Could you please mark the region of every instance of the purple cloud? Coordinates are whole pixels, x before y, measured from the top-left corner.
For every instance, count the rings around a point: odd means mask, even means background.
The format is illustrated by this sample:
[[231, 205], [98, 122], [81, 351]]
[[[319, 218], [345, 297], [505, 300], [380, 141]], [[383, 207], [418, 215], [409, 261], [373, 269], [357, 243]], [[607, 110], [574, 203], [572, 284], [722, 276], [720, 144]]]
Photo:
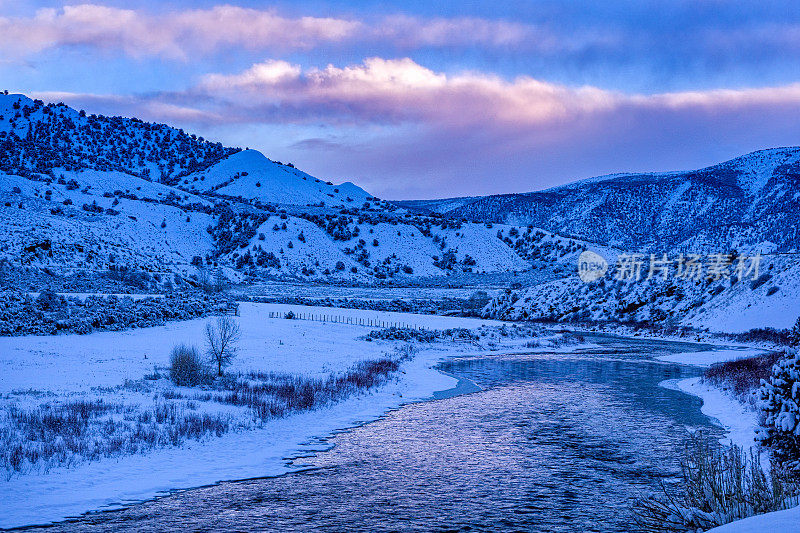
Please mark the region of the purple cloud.
[[80, 46], [101, 50], [117, 50], [134, 57], [155, 56], [184, 60], [222, 50], [231, 49], [282, 51], [305, 50], [337, 43], [389, 42], [401, 48], [417, 48], [425, 46], [469, 46], [478, 44], [490, 46], [506, 46], [530, 40], [540, 33], [525, 24], [465, 17], [427, 19], [402, 15], [392, 15], [371, 22], [344, 17], [282, 16], [274, 10], [261, 10], [222, 4], [208, 9], [193, 9], [156, 14], [94, 4], [81, 4], [39, 10], [31, 17], [0, 17], [0, 49], [21, 56], [31, 55], [52, 48]]
[[[369, 58], [360, 64], [307, 69], [282, 61], [266, 61], [234, 75], [208, 74], [198, 85], [184, 92], [125, 98], [59, 95], [70, 104], [120, 109], [143, 118], [218, 127], [252, 124], [293, 127], [341, 126], [336, 139], [315, 135], [281, 148], [303, 167], [329, 178], [361, 177], [360, 184], [377, 194], [393, 197], [481, 194], [532, 190], [603, 172], [659, 170], [700, 166], [757, 148], [795, 143], [800, 131], [800, 84], [763, 88], [676, 92], [649, 95], [615, 92], [589, 86], [574, 88], [523, 77], [507, 80], [491, 74], [475, 72], [447, 74], [423, 67], [410, 59]], [[340, 134], [345, 130], [358, 132], [349, 136]]]

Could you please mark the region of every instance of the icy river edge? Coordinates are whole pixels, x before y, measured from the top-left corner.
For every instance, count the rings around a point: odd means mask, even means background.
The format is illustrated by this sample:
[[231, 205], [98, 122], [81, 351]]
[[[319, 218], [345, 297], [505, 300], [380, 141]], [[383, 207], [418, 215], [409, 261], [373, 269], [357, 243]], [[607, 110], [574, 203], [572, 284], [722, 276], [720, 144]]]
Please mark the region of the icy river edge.
[[[0, 493], [6, 509], [0, 520], [0, 528], [47, 523], [78, 515], [90, 510], [109, 510], [162, 495], [179, 488], [199, 487], [222, 481], [274, 476], [297, 469], [288, 459], [326, 448], [323, 436], [371, 421], [406, 403], [428, 399], [457, 386], [457, 380], [432, 368], [450, 356], [468, 354], [470, 347], [443, 346], [437, 349], [419, 351], [414, 359], [404, 364], [400, 378], [366, 395], [355, 396], [333, 406], [272, 421], [260, 429], [229, 433], [218, 438], [189, 442], [180, 448], [162, 449], [143, 455], [122, 457], [15, 477], [0, 482]], [[299, 351], [327, 354], [322, 338], [334, 344], [344, 342], [345, 350], [354, 337], [370, 329], [357, 326], [281, 320], [274, 323], [281, 343], [290, 345], [286, 364], [296, 364]], [[205, 321], [190, 321], [197, 324], [177, 324], [151, 329], [160, 331], [125, 332], [78, 337], [75, 355], [85, 358], [88, 353], [107, 353], [108, 337], [93, 343], [87, 339], [120, 335], [139, 350], [150, 350], [153, 357], [147, 336], [155, 333], [173, 338], [183, 329], [202, 325]], [[428, 328], [469, 327], [501, 324], [493, 321], [344, 310], [335, 310], [352, 316], [377, 315], [381, 320], [423, 325]], [[733, 427], [734, 413], [726, 399], [739, 404], [721, 392], [715, 399], [693, 379], [678, 382], [679, 389], [692, 394], [700, 392], [704, 401], [703, 413], [720, 421], [724, 427]], [[9, 339], [7, 348], [16, 348], [16, 354], [47, 354], [46, 344], [55, 340], [63, 341], [69, 337]], [[267, 311], [285, 312], [290, 306], [252, 304], [243, 307], [242, 322], [261, 320]], [[24, 388], [27, 379], [35, 386], [48, 371], [33, 364], [31, 368], [15, 371]], [[70, 389], [83, 387], [74, 369], [53, 369], [66, 375], [62, 386]], [[137, 358], [134, 364], [110, 365], [105, 377], [113, 382], [122, 367], [126, 372], [139, 363]], [[356, 354], [355, 360], [389, 349], [393, 345], [373, 343], [372, 351]], [[259, 347], [270, 340], [262, 332], [248, 341]], [[5, 375], [2, 392], [8, 392], [11, 377]], [[344, 362], [332, 358], [321, 365], [339, 365]], [[315, 372], [321, 361], [316, 361], [304, 371]], [[734, 358], [742, 353], [724, 355], [721, 349], [718, 357]], [[693, 352], [685, 355], [695, 357], [705, 352]], [[502, 349], [514, 350], [513, 342]], [[281, 331], [288, 326], [297, 331]]]

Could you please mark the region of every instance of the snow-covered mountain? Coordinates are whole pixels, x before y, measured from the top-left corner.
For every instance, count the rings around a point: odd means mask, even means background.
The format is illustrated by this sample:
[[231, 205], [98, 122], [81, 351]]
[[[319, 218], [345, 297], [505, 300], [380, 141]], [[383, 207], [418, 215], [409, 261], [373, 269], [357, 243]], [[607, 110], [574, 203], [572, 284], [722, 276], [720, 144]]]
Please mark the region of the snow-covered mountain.
[[446, 220], [429, 214], [413, 214], [374, 197], [350, 182], [336, 185], [269, 158], [256, 151], [228, 148], [166, 125], [146, 123], [136, 119], [93, 115], [58, 104], [48, 104], [19, 95], [0, 94], [0, 261], [13, 269], [46, 268], [52, 272], [139, 270], [196, 276], [209, 269], [225, 271], [231, 279], [270, 277], [368, 282], [398, 278], [434, 277], [463, 272], [509, 273], [537, 268], [562, 268], [589, 244], [532, 228]]
[[328, 205], [361, 205], [370, 195], [350, 182], [337, 185], [322, 181], [296, 169], [291, 165], [273, 161], [256, 151], [225, 147], [163, 124], [153, 124], [130, 118], [101, 116], [75, 110], [63, 104], [48, 104], [16, 94], [0, 94], [0, 171], [25, 177], [48, 176], [71, 171], [117, 172], [195, 192], [209, 192], [279, 204], [306, 205], [324, 203]]
[[0, 171], [23, 176], [32, 176], [51, 173], [57, 169], [64, 171], [94, 170], [99, 171], [116, 171], [154, 181], [174, 184], [179, 176], [205, 168], [238, 150], [207, 141], [202, 138], [165, 125], [148, 123], [135, 119], [95, 115], [73, 109], [63, 104], [49, 104], [18, 94], [0, 93]]
[[[721, 251], [759, 246], [774, 250], [784, 251], [800, 249], [800, 148], [793, 147], [758, 151], [711, 167], [693, 171], [644, 174], [618, 174], [593, 178], [539, 192], [481, 197], [462, 204], [463, 199], [454, 199], [456, 208], [441, 210], [451, 201], [441, 200], [431, 204], [435, 210], [453, 217], [513, 224], [526, 224], [596, 242], [601, 242], [631, 251], [717, 250]], [[407, 207], [415, 207], [413, 203], [400, 202]]]
[[208, 168], [185, 176], [177, 186], [195, 192], [214, 192], [221, 195], [257, 200], [261, 202], [285, 205], [317, 205], [359, 207], [366, 201], [373, 198], [366, 191], [349, 182], [338, 185], [323, 181], [291, 166], [272, 161], [258, 151], [249, 149], [231, 154]]

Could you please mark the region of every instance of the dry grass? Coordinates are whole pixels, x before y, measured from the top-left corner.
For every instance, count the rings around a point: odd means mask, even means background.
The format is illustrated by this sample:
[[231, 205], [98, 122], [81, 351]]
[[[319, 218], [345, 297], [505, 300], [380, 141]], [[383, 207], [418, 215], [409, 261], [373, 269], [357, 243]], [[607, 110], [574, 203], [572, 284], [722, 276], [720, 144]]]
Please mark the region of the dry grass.
[[663, 493], [659, 496], [640, 499], [634, 506], [635, 521], [641, 531], [648, 533], [681, 532], [694, 532], [703, 531], [754, 515], [790, 508], [800, 504], [800, 488], [775, 464], [769, 472], [763, 470], [759, 455], [745, 454], [740, 447], [723, 447], [711, 439], [698, 435], [690, 438], [686, 444], [681, 462], [680, 482], [675, 489], [662, 485]]
[[704, 372], [705, 380], [720, 388], [731, 390], [742, 399], [746, 399], [748, 395], [759, 387], [762, 379], [766, 380], [770, 378], [772, 366], [782, 357], [782, 352], [770, 352], [761, 355], [714, 364]]

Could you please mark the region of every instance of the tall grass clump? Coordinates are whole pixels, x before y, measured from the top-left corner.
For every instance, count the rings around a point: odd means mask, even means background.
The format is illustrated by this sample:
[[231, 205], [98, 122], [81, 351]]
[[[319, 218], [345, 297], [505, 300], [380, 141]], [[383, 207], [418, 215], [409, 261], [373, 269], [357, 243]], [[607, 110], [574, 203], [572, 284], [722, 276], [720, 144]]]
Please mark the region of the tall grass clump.
[[182, 386], [196, 386], [205, 383], [209, 381], [209, 373], [195, 347], [182, 344], [174, 347], [170, 356], [170, 379], [175, 385]]
[[639, 499], [634, 506], [634, 520], [643, 532], [652, 533], [705, 531], [738, 520], [759, 514], [791, 508], [800, 504], [800, 489], [777, 464], [769, 471], [764, 470], [759, 455], [752, 452], [746, 454], [739, 446], [725, 447], [701, 434], [690, 438], [686, 443], [680, 465], [679, 483], [673, 489], [662, 483], [662, 495]]
[[199, 440], [206, 436], [221, 435], [230, 429], [230, 419], [227, 415], [188, 413], [183, 405], [171, 402], [157, 403], [150, 410], [96, 400], [82, 399], [59, 403], [46, 403], [32, 408], [6, 407], [0, 416], [5, 422], [0, 431], [0, 471], [5, 471], [6, 477], [30, 471], [45, 471], [54, 466], [71, 466], [84, 462], [145, 452], [156, 448], [178, 446], [188, 439]]
[[387, 382], [390, 376], [399, 369], [400, 363], [406, 355], [401, 353], [399, 359], [384, 358], [360, 362], [341, 374], [332, 375], [324, 379], [293, 375], [273, 373], [252, 373], [219, 382], [218, 385], [224, 387], [223, 392], [213, 396], [214, 400], [221, 403], [252, 408], [255, 419], [265, 420], [283, 417], [295, 412], [314, 409], [337, 402], [354, 393], [368, 390]]
[[704, 376], [705, 380], [718, 387], [731, 390], [742, 399], [759, 388], [762, 380], [768, 380], [771, 374], [773, 365], [777, 363], [782, 356], [782, 352], [776, 351], [745, 358], [714, 364], [705, 371]]

